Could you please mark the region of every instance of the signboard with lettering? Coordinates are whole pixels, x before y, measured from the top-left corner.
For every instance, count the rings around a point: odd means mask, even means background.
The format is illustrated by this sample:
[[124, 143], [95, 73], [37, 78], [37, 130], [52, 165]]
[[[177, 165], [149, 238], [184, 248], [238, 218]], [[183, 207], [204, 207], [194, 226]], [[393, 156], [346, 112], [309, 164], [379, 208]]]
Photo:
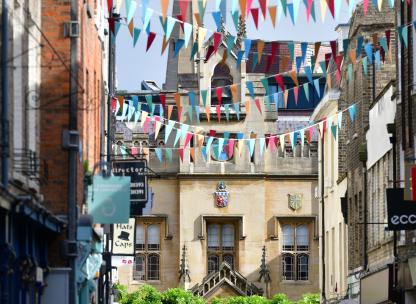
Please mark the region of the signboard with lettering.
[[388, 230], [412, 230], [416, 229], [416, 201], [404, 200], [404, 188], [398, 188], [396, 189], [386, 189], [387, 199], [388, 223]]
[[130, 204], [131, 202], [131, 216], [142, 215], [142, 211], [145, 205], [148, 200], [148, 182], [146, 174], [147, 162], [144, 158], [139, 160], [118, 160], [113, 162], [113, 166], [112, 171], [115, 176], [127, 176], [131, 177]]
[[113, 240], [112, 253], [118, 255], [134, 255], [134, 244], [135, 220], [134, 218], [130, 218], [127, 224], [117, 224], [113, 225]]

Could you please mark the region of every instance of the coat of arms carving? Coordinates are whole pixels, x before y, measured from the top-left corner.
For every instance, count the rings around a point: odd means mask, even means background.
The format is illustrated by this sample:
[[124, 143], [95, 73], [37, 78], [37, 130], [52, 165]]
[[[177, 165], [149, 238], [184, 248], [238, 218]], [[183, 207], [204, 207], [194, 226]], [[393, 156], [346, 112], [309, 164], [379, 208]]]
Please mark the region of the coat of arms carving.
[[217, 186], [217, 190], [214, 194], [215, 198], [215, 203], [218, 208], [223, 208], [228, 206], [228, 204], [229, 192], [227, 191], [225, 183], [222, 181], [220, 182], [219, 182]]
[[295, 211], [301, 208], [302, 206], [302, 194], [298, 193], [294, 194], [288, 194], [288, 202], [289, 208], [290, 208]]

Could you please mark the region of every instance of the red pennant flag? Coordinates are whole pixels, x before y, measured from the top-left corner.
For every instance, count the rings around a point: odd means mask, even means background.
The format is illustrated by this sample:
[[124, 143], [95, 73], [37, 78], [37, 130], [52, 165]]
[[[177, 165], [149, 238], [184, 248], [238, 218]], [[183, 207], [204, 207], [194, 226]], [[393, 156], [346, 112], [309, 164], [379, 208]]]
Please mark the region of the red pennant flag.
[[311, 14], [311, 11], [313, 0], [307, 0], [307, 11], [306, 9], [307, 22], [309, 22]]
[[236, 139], [229, 139], [228, 148], [228, 156], [230, 159], [233, 155], [235, 140]]
[[190, 141], [193, 136], [193, 133], [188, 132], [185, 139], [184, 148], [186, 148]]
[[277, 137], [274, 135], [270, 137], [269, 143], [269, 147], [271, 151], [275, 151], [274, 150], [277, 146]]
[[326, 1], [331, 14], [334, 19], [334, 0], [328, 0]]
[[314, 128], [314, 126], [312, 126], [308, 128], [309, 137], [308, 135], [307, 140], [309, 144], [310, 144], [312, 140], [313, 136]]
[[332, 55], [334, 59], [336, 58], [337, 48], [337, 41], [335, 40], [331, 41], [330, 40], [330, 45], [332, 53]]
[[113, 7], [113, 0], [107, 0], [108, 10], [109, 15], [110, 15], [112, 7]]
[[282, 91], [284, 91], [284, 87], [283, 78], [280, 74], [276, 74], [278, 75], [275, 75], [276, 82], [277, 82]]
[[258, 19], [259, 9], [257, 8], [251, 8], [251, 12], [254, 23], [256, 27], [257, 30], [258, 28]]
[[222, 96], [222, 87], [217, 87], [216, 90], [216, 94], [218, 102], [218, 105], [221, 106]]
[[111, 111], [114, 112], [116, 108], [117, 99], [113, 97], [111, 99]]
[[186, 21], [186, 17], [188, 8], [188, 5], [190, 1], [188, 0], [180, 0], [179, 3], [180, 11], [183, 18], [183, 21]]
[[275, 41], [272, 42], [272, 47], [271, 54], [269, 55], [266, 67], [266, 73], [268, 73], [270, 69], [272, 64], [273, 64], [276, 53], [277, 51], [278, 45], [279, 44]]
[[207, 53], [206, 53], [204, 62], [207, 62], [214, 52], [215, 51], [215, 47], [211, 45], [208, 48]]
[[216, 107], [217, 118], [218, 116], [218, 122], [220, 122], [221, 116], [221, 107], [222, 106], [218, 105]]
[[298, 91], [299, 87], [297, 86], [296, 85], [293, 89], [295, 101], [295, 105], [297, 105], [298, 101]]
[[209, 130], [209, 136], [211, 137], [215, 137], [216, 133], [216, 131], [214, 130]]
[[161, 94], [159, 95], [161, 103], [163, 108], [165, 108], [166, 102], [166, 96], [165, 94]]
[[265, 134], [265, 138], [266, 150], [268, 147], [270, 138], [270, 134]]
[[262, 13], [264, 19], [266, 18], [267, 8], [267, 0], [259, 0], [259, 3]]
[[222, 34], [218, 32], [214, 32], [213, 36], [214, 46], [214, 52], [217, 52], [217, 50], [221, 42]]
[[386, 30], [385, 33], [386, 38], [387, 42], [388, 49], [390, 49], [390, 44], [391, 30], [389, 29], [390, 30]]
[[260, 113], [261, 114], [262, 114], [261, 107], [259, 99], [255, 99], [255, 102], [256, 106], [258, 109]]
[[184, 20], [182, 15], [180, 14], [179, 13], [176, 17], [176, 19], [180, 21], [179, 23], [183, 33], [184, 31]]
[[184, 150], [185, 149], [182, 148], [178, 149], [178, 153], [181, 160], [183, 163], [184, 155]]
[[151, 46], [156, 36], [157, 35], [153, 32], [149, 32], [148, 37], [146, 51], [147, 52]]

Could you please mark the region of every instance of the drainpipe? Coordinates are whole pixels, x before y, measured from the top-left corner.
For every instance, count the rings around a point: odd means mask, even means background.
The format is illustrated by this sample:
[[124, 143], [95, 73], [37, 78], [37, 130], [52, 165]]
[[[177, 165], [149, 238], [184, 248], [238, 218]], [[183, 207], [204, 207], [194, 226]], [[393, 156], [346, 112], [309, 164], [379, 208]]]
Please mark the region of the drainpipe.
[[[72, 243], [76, 242], [77, 228], [77, 199], [76, 195], [77, 191], [77, 172], [78, 150], [77, 148], [69, 149], [69, 162], [68, 185], [68, 229], [67, 234], [68, 240]], [[77, 131], [77, 108], [78, 90], [77, 86], [78, 74], [78, 65], [77, 61], [78, 55], [78, 37], [74, 35], [70, 37], [70, 94], [69, 117], [69, 131]], [[69, 277], [69, 303], [77, 303], [76, 263], [76, 256], [69, 256], [69, 266], [71, 269]], [[78, 0], [71, 0], [70, 11], [70, 20], [74, 22], [78, 22]]]
[[9, 146], [9, 130], [8, 107], [8, 88], [9, 84], [8, 77], [7, 61], [8, 57], [8, 42], [9, 38], [8, 17], [9, 14], [8, 9], [8, 0], [2, 0], [2, 48], [1, 52], [2, 54], [1, 65], [2, 81], [1, 104], [1, 109], [2, 114], [1, 119], [1, 135], [2, 139], [1, 144], [1, 182], [4, 187], [8, 187], [9, 180], [8, 176]]

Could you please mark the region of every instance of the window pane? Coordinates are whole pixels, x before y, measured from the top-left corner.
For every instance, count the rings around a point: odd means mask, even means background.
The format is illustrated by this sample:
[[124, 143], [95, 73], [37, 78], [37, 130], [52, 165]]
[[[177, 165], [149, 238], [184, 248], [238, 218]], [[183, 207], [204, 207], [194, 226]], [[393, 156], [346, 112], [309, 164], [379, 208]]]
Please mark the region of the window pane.
[[296, 240], [297, 250], [300, 251], [308, 251], [309, 249], [309, 236], [308, 229], [306, 225], [301, 225], [297, 227], [296, 234]]
[[213, 249], [219, 249], [220, 244], [219, 239], [219, 226], [217, 225], [208, 225], [208, 248]]
[[145, 259], [143, 255], [137, 255], [135, 259], [135, 264], [133, 272], [133, 279], [136, 280], [145, 280]]
[[135, 246], [136, 250], [144, 250], [145, 248], [145, 229], [144, 225], [140, 224], [136, 225], [136, 237]]
[[219, 269], [219, 257], [216, 255], [212, 255], [208, 256], [208, 274], [215, 272], [217, 272]]
[[226, 255], [225, 254], [223, 258], [224, 262], [225, 262], [230, 265], [231, 269], [234, 269], [234, 256], [229, 254]]
[[222, 244], [223, 250], [233, 250], [234, 248], [234, 226], [229, 224], [222, 226]]
[[152, 254], [148, 256], [148, 280], [158, 280], [160, 279], [159, 274], [159, 256], [155, 254]]
[[293, 255], [284, 255], [282, 259], [282, 268], [283, 280], [294, 280], [294, 259]]
[[284, 251], [293, 251], [294, 249], [294, 230], [293, 226], [289, 225], [284, 225], [282, 228], [283, 240], [282, 242]]
[[148, 227], [148, 250], [159, 250], [160, 248], [160, 229], [159, 225], [151, 225], [149, 226]]
[[309, 259], [308, 255], [302, 254], [297, 257], [297, 279], [300, 280], [308, 280], [308, 271]]

